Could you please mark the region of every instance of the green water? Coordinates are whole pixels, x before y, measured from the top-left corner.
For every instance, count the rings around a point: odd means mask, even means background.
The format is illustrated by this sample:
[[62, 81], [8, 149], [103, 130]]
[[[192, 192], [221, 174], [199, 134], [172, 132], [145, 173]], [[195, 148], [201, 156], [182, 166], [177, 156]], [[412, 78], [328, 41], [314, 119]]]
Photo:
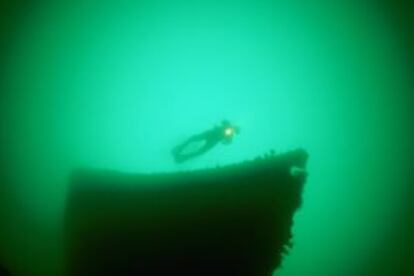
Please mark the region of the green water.
[[[19, 275], [58, 275], [62, 269], [62, 220], [68, 186], [67, 178], [72, 168], [80, 166], [112, 169], [129, 172], [152, 172], [185, 170], [228, 164], [252, 158], [273, 148], [279, 153], [302, 146], [310, 153], [309, 178], [304, 195], [304, 205], [295, 217], [293, 249], [276, 275], [367, 275], [384, 259], [389, 239], [398, 236], [408, 202], [408, 168], [405, 164], [410, 148], [410, 81], [404, 47], [381, 7], [369, 1], [338, 1], [328, 4], [321, 1], [281, 1], [249, 0], [239, 1], [185, 0], [173, 1], [72, 1], [31, 5], [20, 19], [9, 44], [3, 81], [1, 150], [4, 181], [1, 188], [0, 219], [0, 259]], [[241, 126], [241, 133], [230, 146], [219, 146], [200, 158], [178, 166], [171, 160], [170, 149], [191, 135], [206, 130], [226, 117]]]

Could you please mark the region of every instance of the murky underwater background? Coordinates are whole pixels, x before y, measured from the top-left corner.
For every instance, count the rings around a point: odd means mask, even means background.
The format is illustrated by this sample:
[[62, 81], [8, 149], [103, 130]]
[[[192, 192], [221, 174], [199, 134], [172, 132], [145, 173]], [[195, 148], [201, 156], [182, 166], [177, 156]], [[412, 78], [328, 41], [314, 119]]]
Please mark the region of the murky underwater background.
[[[59, 275], [63, 272], [62, 225], [69, 173], [76, 167], [108, 168], [128, 172], [158, 172], [196, 169], [234, 163], [253, 158], [272, 149], [281, 152], [301, 147], [309, 152], [309, 176], [304, 195], [304, 204], [295, 217], [293, 248], [276, 275], [284, 276], [307, 275], [395, 275], [396, 271], [407, 272], [412, 268], [409, 255], [413, 250], [411, 201], [413, 133], [412, 114], [412, 36], [410, 10], [399, 1], [285, 1], [251, 0], [236, 1], [188, 0], [94, 1], [85, 0], [36, 3], [32, 1], [16, 1], [4, 6], [5, 22], [2, 32], [1, 105], [0, 158], [0, 262], [18, 275]], [[188, 136], [212, 127], [225, 118], [240, 124], [241, 132], [232, 145], [218, 147], [196, 160], [180, 165], [173, 163], [170, 149]]]

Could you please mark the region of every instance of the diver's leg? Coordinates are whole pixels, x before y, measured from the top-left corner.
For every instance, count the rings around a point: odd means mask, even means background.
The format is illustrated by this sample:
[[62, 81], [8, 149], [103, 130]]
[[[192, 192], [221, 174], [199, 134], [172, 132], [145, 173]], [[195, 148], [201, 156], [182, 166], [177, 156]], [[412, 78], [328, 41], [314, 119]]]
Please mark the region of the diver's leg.
[[194, 142], [196, 142], [204, 139], [199, 135], [195, 135], [191, 137], [184, 142], [180, 144], [173, 148], [172, 152], [174, 156], [175, 155], [180, 154], [188, 145]]
[[179, 154], [175, 155], [175, 158], [176, 162], [180, 163], [193, 158], [201, 155], [212, 149], [217, 143], [215, 142], [210, 142], [206, 141], [206, 143], [198, 150], [192, 153], [186, 154]]
[[193, 155], [191, 154], [182, 154], [186, 147], [190, 145], [191, 143], [200, 141], [204, 140], [204, 139], [203, 135], [198, 134], [200, 135], [195, 135], [186, 140], [184, 143], [180, 144], [173, 148], [172, 153], [173, 156], [176, 162], [182, 162], [188, 159], [187, 155], [188, 156]]

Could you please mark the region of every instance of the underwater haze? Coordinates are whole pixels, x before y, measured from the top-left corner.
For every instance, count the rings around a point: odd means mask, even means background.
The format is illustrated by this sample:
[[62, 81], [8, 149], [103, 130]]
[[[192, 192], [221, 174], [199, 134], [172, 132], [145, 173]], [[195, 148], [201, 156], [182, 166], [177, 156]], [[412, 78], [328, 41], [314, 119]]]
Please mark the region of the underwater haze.
[[[276, 276], [316, 275], [406, 275], [414, 270], [409, 261], [413, 246], [411, 213], [413, 129], [412, 27], [408, 9], [398, 1], [308, 1], [232, 0], [48, 1], [21, 1], [4, 4], [5, 21], [1, 39], [0, 152], [0, 263], [16, 275], [63, 275], [65, 258], [63, 252], [63, 220], [70, 173], [76, 168], [83, 167], [138, 173], [184, 171], [242, 162], [274, 150], [277, 154], [298, 148], [305, 148], [310, 156], [307, 168], [309, 175], [303, 196], [303, 205], [295, 216], [293, 246]], [[204, 155], [182, 164], [174, 163], [170, 150], [189, 137], [219, 124], [225, 118], [240, 126], [241, 131], [231, 145], [220, 145]]]

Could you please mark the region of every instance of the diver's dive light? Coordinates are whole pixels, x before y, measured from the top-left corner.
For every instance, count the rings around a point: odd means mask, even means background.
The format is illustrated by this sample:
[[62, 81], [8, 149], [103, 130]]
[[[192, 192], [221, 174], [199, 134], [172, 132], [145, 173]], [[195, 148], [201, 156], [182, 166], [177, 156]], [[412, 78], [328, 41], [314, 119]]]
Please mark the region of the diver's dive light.
[[226, 128], [224, 132], [226, 136], [232, 136], [234, 132], [234, 129], [230, 127]]

